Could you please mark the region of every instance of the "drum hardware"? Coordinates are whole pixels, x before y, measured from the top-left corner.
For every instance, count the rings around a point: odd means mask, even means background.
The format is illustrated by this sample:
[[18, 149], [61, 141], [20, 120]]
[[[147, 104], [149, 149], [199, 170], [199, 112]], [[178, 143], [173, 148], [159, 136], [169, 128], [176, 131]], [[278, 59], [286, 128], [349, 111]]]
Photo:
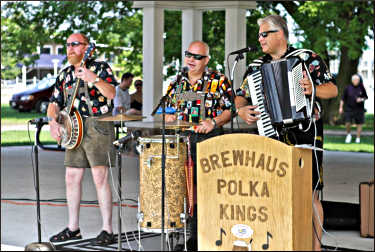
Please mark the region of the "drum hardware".
[[166, 127], [165, 116], [166, 112], [165, 110], [166, 102], [169, 96], [175, 85], [179, 84], [181, 82], [182, 76], [188, 72], [190, 68], [186, 66], [181, 69], [177, 75], [176, 81], [174, 84], [174, 86], [170, 88], [164, 96], [162, 96], [160, 100], [158, 105], [156, 106], [151, 114], [153, 117], [160, 107], [162, 108], [162, 148], [161, 157], [162, 155], [161, 162], [161, 196], [161, 251], [165, 251], [164, 244], [165, 235], [164, 232], [164, 214], [165, 210], [164, 201], [165, 197], [164, 193], [165, 187], [165, 131]]
[[118, 171], [118, 197], [119, 195], [118, 204], [118, 251], [121, 251], [122, 247], [122, 241], [121, 237], [122, 231], [122, 214], [121, 216], [122, 208], [122, 189], [121, 191], [122, 185], [121, 175], [122, 165], [122, 152], [124, 148], [124, 146], [128, 141], [136, 139], [140, 136], [141, 136], [141, 131], [137, 130], [138, 131], [131, 132], [126, 136], [120, 139], [113, 142], [113, 145], [117, 147], [116, 150], [116, 167]]
[[[176, 145], [168, 139], [166, 140], [167, 144], [169, 141], [169, 147], [173, 149], [176, 148], [177, 150], [177, 151], [176, 155], [167, 155], [166, 158], [169, 159], [179, 159], [180, 153], [180, 137], [177, 133], [176, 135], [177, 139], [176, 144], [178, 146], [174, 146]], [[148, 168], [151, 168], [152, 164], [152, 160], [155, 158], [160, 158], [163, 156], [159, 155], [150, 155], [152, 156], [148, 156], [147, 160], [144, 161], [144, 164], [147, 165]], [[143, 152], [144, 148], [149, 148], [151, 147], [150, 143], [146, 143], [148, 144], [142, 145], [144, 144], [140, 145], [139, 150], [137, 146], [137, 150], [139, 151], [139, 153]], [[156, 139], [151, 139], [151, 143], [160, 143], [160, 140]], [[144, 140], [139, 140], [142, 141]]]
[[101, 121], [135, 121], [139, 121], [147, 117], [138, 115], [131, 115], [119, 114], [115, 116], [108, 116], [100, 117], [96, 120]]
[[118, 204], [118, 251], [121, 251], [122, 247], [122, 241], [121, 237], [122, 231], [122, 219], [121, 215], [122, 207], [122, 201], [121, 178], [121, 167], [122, 163], [121, 152], [123, 144], [122, 143], [119, 145], [117, 145], [118, 147], [116, 151], [116, 167], [118, 171], [118, 197], [119, 195]]
[[186, 198], [184, 198], [184, 213], [181, 213], [180, 216], [181, 221], [184, 225], [184, 251], [187, 251], [187, 238], [186, 240], [187, 234], [187, 205]]

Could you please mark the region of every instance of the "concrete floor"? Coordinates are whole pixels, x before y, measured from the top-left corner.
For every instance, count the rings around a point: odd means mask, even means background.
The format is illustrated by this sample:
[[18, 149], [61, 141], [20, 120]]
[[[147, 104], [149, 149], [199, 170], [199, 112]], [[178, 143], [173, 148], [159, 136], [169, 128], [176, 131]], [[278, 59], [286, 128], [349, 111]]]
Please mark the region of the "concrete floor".
[[[358, 184], [363, 181], [368, 181], [374, 177], [374, 154], [362, 153], [355, 153], [326, 151], [324, 163], [324, 179], [325, 187], [323, 193], [323, 200], [331, 201], [359, 203]], [[32, 161], [32, 147], [2, 147], [1, 152], [1, 199], [35, 199], [34, 179]], [[23, 250], [24, 246], [38, 240], [36, 216], [36, 205], [17, 205], [2, 201], [1, 206], [1, 250]], [[64, 170], [63, 164], [64, 152], [47, 151], [39, 149], [40, 198], [45, 200], [50, 199], [65, 199]], [[374, 239], [359, 237], [359, 231], [329, 231], [323, 235], [323, 244], [328, 246], [364, 250], [374, 250]], [[67, 210], [65, 206], [59, 206], [41, 205], [42, 241], [48, 241], [50, 236], [62, 230], [67, 225]], [[137, 156], [122, 155], [122, 190], [123, 198], [137, 200], [139, 189], [139, 160]], [[83, 238], [94, 238], [101, 231], [101, 220], [99, 208], [89, 206], [81, 208], [80, 226]], [[136, 215], [137, 209], [133, 207], [123, 207], [122, 232], [136, 230], [137, 226]], [[97, 200], [91, 174], [88, 170], [85, 175], [83, 186], [83, 200], [92, 201]], [[111, 179], [113, 194], [113, 199], [117, 200], [117, 169], [113, 169]], [[117, 207], [113, 207], [113, 224], [114, 232], [117, 233]], [[135, 205], [133, 201], [129, 200], [124, 203]], [[160, 242], [156, 242], [156, 249], [160, 248]], [[25, 203], [31, 202], [21, 201]]]

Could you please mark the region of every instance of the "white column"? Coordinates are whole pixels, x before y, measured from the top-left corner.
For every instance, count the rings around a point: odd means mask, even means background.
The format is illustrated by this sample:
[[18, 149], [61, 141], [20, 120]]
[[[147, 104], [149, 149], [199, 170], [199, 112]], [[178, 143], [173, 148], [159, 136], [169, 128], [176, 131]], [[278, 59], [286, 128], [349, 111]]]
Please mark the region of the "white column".
[[22, 66], [22, 84], [25, 88], [26, 86], [26, 66]]
[[181, 65], [183, 65], [184, 56], [184, 52], [188, 47], [191, 42], [197, 40], [202, 40], [202, 24], [203, 14], [202, 10], [190, 9], [185, 9], [183, 10], [182, 11], [182, 44], [181, 61], [182, 59]]
[[159, 102], [159, 101], [162, 96], [163, 79], [162, 74], [163, 66], [164, 44], [163, 36], [164, 30], [164, 9], [153, 6], [143, 8], [143, 81], [144, 85], [143, 92], [143, 116], [146, 116], [145, 121], [153, 121], [151, 114], [154, 108]]
[[[225, 38], [225, 64], [227, 63], [226, 59], [228, 54], [233, 51], [241, 49], [246, 47], [246, 9], [234, 8], [226, 8]], [[245, 58], [239, 61], [236, 67], [234, 74], [234, 88], [237, 89], [242, 82], [243, 75], [246, 70], [246, 57], [244, 53]], [[230, 56], [229, 60], [229, 64], [232, 70], [235, 56]], [[228, 66], [225, 66], [225, 72], [226, 76], [230, 77], [230, 73], [228, 71]]]
[[59, 60], [60, 59], [52, 59], [53, 64], [54, 68], [54, 77], [58, 76], [57, 75], [57, 71]]

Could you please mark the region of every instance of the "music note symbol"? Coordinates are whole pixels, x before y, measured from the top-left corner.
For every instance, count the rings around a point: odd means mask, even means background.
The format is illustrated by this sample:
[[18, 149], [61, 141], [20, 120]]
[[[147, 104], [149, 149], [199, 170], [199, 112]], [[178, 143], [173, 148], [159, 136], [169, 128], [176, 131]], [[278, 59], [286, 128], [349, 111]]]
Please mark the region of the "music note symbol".
[[263, 250], [267, 250], [269, 247], [269, 237], [273, 238], [271, 234], [271, 232], [270, 234], [267, 230], [267, 243], [262, 245]]
[[222, 228], [220, 228], [220, 240], [216, 240], [216, 246], [221, 246], [222, 244], [222, 234], [224, 233], [225, 236], [226, 234], [226, 233], [224, 229]]

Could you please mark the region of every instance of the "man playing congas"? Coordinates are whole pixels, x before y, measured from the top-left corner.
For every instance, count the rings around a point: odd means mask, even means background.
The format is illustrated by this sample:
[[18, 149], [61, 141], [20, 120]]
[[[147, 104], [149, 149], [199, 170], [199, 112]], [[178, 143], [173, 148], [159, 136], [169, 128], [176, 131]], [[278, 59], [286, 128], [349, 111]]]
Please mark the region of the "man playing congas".
[[[191, 154], [194, 166], [192, 170], [194, 187], [196, 187], [196, 143], [207, 139], [211, 137], [223, 134], [223, 130], [222, 126], [230, 120], [231, 97], [232, 87], [226, 76], [217, 72], [208, 70], [207, 65], [210, 59], [209, 52], [209, 47], [204, 41], [193, 41], [185, 52], [184, 65], [189, 68], [187, 74], [180, 79], [179, 83], [176, 83], [179, 78], [171, 82], [167, 90], [169, 96], [168, 105], [176, 109], [176, 114], [167, 114], [165, 118], [167, 123], [173, 122], [179, 120], [191, 123], [199, 123], [199, 126], [194, 127], [194, 131], [185, 131], [184, 134], [189, 138]], [[191, 221], [191, 236], [187, 244], [189, 250], [197, 250], [197, 206], [194, 202], [194, 212]], [[201, 94], [201, 99], [190, 99], [186, 97], [194, 97], [194, 94]]]

